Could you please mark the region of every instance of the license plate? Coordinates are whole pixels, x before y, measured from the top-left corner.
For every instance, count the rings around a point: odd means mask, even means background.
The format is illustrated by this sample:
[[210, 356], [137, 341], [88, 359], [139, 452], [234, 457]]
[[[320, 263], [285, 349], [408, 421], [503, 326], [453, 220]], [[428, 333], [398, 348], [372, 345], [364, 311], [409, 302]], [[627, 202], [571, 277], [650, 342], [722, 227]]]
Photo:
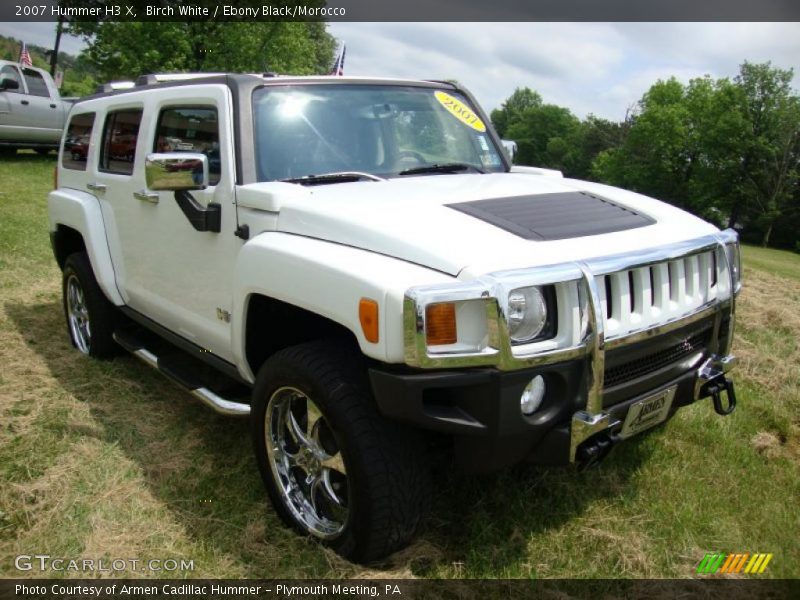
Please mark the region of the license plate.
[[638, 401], [632, 405], [629, 409], [620, 434], [621, 438], [627, 438], [652, 427], [664, 421], [668, 414], [676, 392], [677, 385]]

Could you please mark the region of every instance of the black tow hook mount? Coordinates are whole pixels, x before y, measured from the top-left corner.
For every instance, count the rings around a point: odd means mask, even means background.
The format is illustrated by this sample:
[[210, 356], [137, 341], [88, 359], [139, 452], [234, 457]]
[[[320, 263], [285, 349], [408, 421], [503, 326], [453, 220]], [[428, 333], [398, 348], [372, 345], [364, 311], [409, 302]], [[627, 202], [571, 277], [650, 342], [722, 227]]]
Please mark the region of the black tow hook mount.
[[[731, 414], [736, 409], [736, 398], [734, 382], [723, 375], [714, 379], [707, 384], [705, 389], [706, 395], [711, 396], [714, 406], [715, 412], [723, 416]], [[723, 393], [727, 398], [727, 403], [723, 405]]]
[[578, 470], [581, 471], [595, 467], [609, 454], [617, 440], [612, 436], [602, 433], [587, 440], [578, 447], [576, 454], [576, 462]]

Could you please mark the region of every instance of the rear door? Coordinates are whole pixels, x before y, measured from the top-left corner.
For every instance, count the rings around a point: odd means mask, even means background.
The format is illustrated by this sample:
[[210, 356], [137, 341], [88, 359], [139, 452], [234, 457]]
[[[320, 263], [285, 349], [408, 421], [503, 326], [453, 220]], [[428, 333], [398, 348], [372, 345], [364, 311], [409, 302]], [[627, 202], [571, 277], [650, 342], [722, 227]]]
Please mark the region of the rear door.
[[[190, 85], [161, 90], [148, 90], [126, 95], [126, 103], [108, 108], [94, 179], [101, 197], [118, 287], [129, 306], [165, 327], [226, 360], [232, 360], [229, 314], [231, 310], [233, 265], [243, 242], [234, 235], [235, 223], [233, 146], [230, 91], [223, 85]], [[190, 192], [198, 204], [220, 203], [222, 224], [220, 232], [197, 231], [180, 208], [173, 192], [147, 190], [144, 167], [147, 153], [171, 151], [200, 152], [208, 157], [211, 184], [207, 189]]]

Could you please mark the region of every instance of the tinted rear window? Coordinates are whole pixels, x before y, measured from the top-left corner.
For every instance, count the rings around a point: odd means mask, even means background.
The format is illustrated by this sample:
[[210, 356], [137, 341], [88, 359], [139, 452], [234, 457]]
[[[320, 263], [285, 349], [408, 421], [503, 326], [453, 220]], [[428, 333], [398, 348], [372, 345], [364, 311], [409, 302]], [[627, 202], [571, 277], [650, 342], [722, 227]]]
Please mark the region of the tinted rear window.
[[48, 97], [50, 96], [49, 91], [41, 74], [31, 69], [24, 69], [23, 72], [27, 85], [29, 94], [35, 96]]
[[86, 170], [89, 145], [95, 117], [95, 113], [83, 113], [72, 116], [68, 125], [64, 145], [62, 156], [62, 165], [64, 168], [77, 170]]
[[132, 175], [142, 113], [142, 109], [126, 109], [107, 114], [104, 130], [100, 161], [100, 170], [107, 172], [128, 175]]

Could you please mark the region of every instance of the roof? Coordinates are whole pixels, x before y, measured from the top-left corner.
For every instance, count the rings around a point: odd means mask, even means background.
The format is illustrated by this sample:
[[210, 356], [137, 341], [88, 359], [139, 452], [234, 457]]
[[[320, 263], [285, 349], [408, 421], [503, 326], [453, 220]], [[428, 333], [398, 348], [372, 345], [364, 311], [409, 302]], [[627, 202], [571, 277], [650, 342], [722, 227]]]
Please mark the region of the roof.
[[98, 92], [80, 99], [80, 101], [140, 91], [144, 89], [181, 86], [192, 84], [220, 84], [241, 86], [247, 84], [252, 87], [258, 85], [303, 83], [369, 84], [407, 85], [430, 87], [455, 87], [451, 82], [363, 76], [338, 76], [320, 75], [298, 76], [292, 75], [288, 76], [271, 73], [158, 73], [139, 76], [136, 81], [119, 81], [106, 83], [98, 87]]

